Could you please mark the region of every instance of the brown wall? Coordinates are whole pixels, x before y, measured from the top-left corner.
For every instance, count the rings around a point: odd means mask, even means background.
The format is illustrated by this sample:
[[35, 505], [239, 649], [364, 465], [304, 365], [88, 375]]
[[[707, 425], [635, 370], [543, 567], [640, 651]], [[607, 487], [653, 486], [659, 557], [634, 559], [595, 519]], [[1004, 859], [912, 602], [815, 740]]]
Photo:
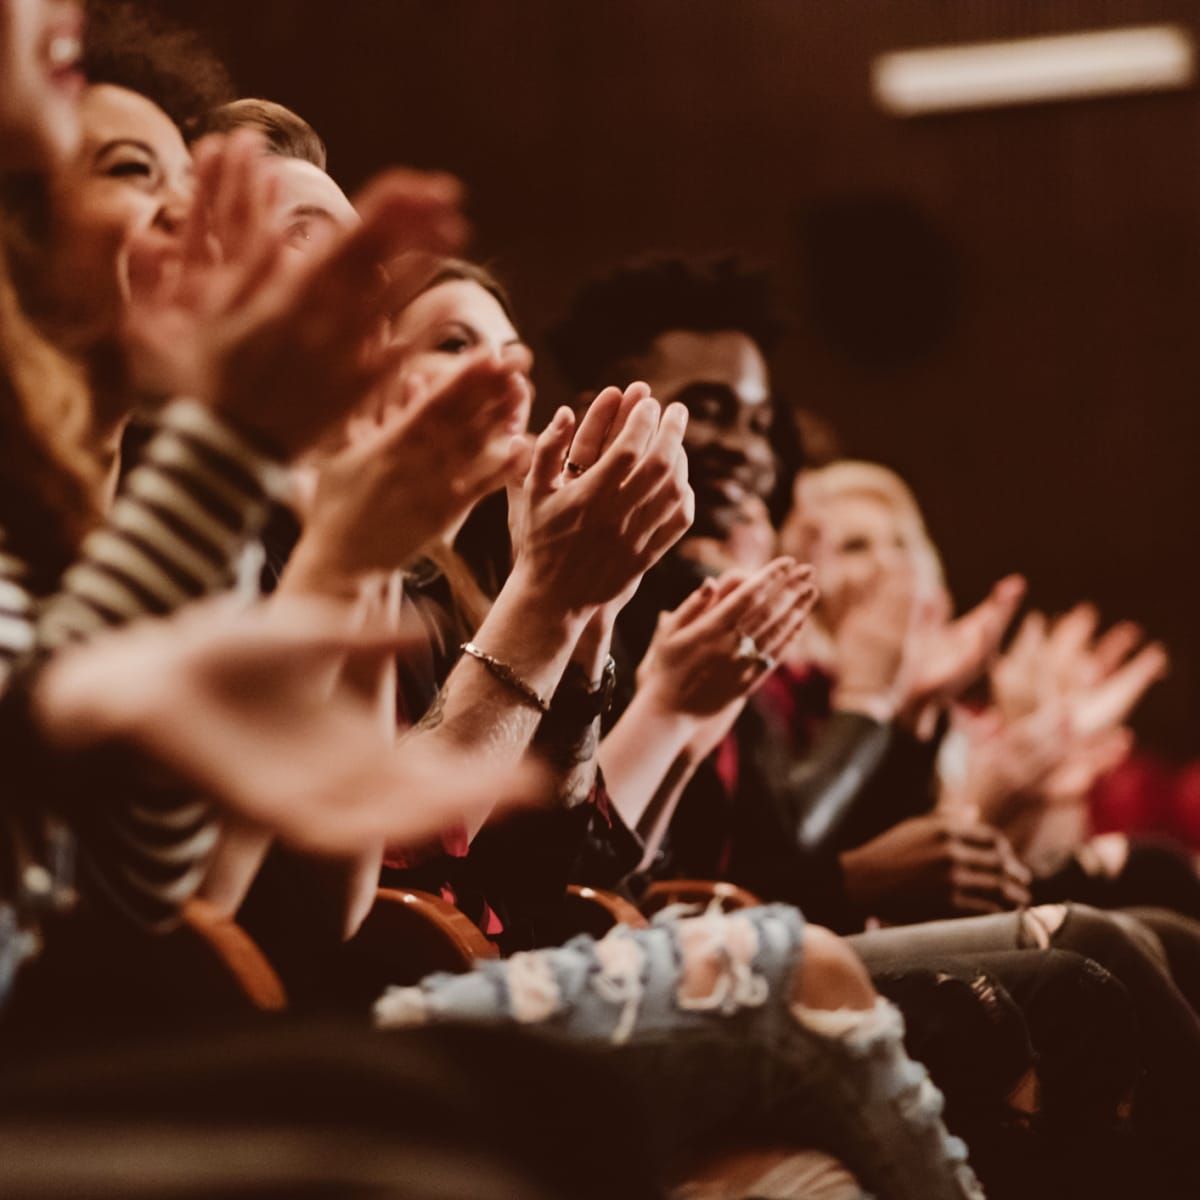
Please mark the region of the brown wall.
[[[925, 504], [960, 600], [972, 600], [1002, 571], [1027, 571], [1036, 603], [1053, 608], [1090, 596], [1111, 616], [1134, 616], [1171, 643], [1176, 674], [1148, 703], [1141, 724], [1155, 745], [1182, 754], [1193, 750], [1200, 689], [1200, 640], [1195, 601], [1200, 488], [1192, 468], [1200, 438], [1195, 399], [1200, 278], [1200, 97], [1197, 92], [899, 123], [875, 112], [866, 89], [870, 56], [883, 49], [962, 39], [1069, 30], [1168, 18], [1200, 29], [1200, 3], [1172, 0], [447, 0], [164, 0], [164, 6], [209, 30], [244, 90], [296, 106], [331, 144], [333, 174], [351, 186], [388, 160], [449, 168], [469, 181], [479, 249], [510, 281], [535, 336], [582, 274], [635, 251], [735, 248], [772, 264], [800, 325], [776, 368], [781, 393], [832, 418], [853, 453], [890, 462], [910, 479]], [[554, 394], [558, 382], [543, 370], [542, 392]]]

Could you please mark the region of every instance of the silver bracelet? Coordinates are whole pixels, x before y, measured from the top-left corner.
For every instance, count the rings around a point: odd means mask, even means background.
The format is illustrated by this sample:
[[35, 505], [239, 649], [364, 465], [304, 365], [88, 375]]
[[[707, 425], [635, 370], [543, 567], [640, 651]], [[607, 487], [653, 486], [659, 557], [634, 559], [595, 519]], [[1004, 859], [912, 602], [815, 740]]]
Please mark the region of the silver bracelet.
[[544, 715], [550, 711], [550, 704], [546, 701], [507, 664], [489, 654], [469, 640], [460, 646], [462, 652], [478, 660], [490, 673], [517, 693], [525, 702], [534, 707]]

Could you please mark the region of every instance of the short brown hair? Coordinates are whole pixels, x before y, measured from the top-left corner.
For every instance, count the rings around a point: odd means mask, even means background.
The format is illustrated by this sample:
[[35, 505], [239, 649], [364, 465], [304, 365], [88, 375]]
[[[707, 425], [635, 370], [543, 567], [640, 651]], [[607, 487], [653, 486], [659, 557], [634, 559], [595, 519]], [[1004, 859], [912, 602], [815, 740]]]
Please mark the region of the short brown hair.
[[269, 154], [305, 161], [323, 170], [327, 169], [327, 150], [324, 142], [311, 125], [290, 109], [273, 101], [256, 98], [243, 98], [223, 104], [211, 111], [200, 125], [198, 133], [229, 133], [240, 128], [248, 128], [263, 134]]

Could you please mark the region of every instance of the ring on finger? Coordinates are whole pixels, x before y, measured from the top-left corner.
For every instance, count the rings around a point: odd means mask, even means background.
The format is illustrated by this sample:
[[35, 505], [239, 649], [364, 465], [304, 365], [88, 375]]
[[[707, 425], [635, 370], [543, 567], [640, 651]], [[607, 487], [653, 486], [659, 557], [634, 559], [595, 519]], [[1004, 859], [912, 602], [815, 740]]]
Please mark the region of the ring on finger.
[[569, 459], [565, 463], [565, 469], [567, 473], [575, 477], [582, 475], [587, 468]]
[[734, 652], [734, 660], [740, 662], [755, 662], [762, 657], [754, 638], [742, 632]]

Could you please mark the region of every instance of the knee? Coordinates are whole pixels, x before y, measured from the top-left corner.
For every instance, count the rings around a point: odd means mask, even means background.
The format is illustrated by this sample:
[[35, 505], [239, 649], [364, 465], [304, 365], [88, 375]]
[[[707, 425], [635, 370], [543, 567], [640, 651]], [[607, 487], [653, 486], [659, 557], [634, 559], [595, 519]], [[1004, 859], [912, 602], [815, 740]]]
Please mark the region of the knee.
[[793, 1002], [806, 1008], [832, 1010], [847, 1009], [864, 1011], [875, 1006], [877, 994], [862, 962], [845, 941], [825, 928], [811, 925], [805, 928], [801, 969], [794, 983]]
[[1147, 965], [1159, 972], [1163, 970], [1161, 952], [1152, 934], [1137, 922], [1117, 920], [1116, 915], [1083, 905], [1070, 904], [1068, 915], [1053, 942], [1060, 949], [1071, 950], [1093, 959], [1119, 977], [1129, 966], [1143, 971]]

